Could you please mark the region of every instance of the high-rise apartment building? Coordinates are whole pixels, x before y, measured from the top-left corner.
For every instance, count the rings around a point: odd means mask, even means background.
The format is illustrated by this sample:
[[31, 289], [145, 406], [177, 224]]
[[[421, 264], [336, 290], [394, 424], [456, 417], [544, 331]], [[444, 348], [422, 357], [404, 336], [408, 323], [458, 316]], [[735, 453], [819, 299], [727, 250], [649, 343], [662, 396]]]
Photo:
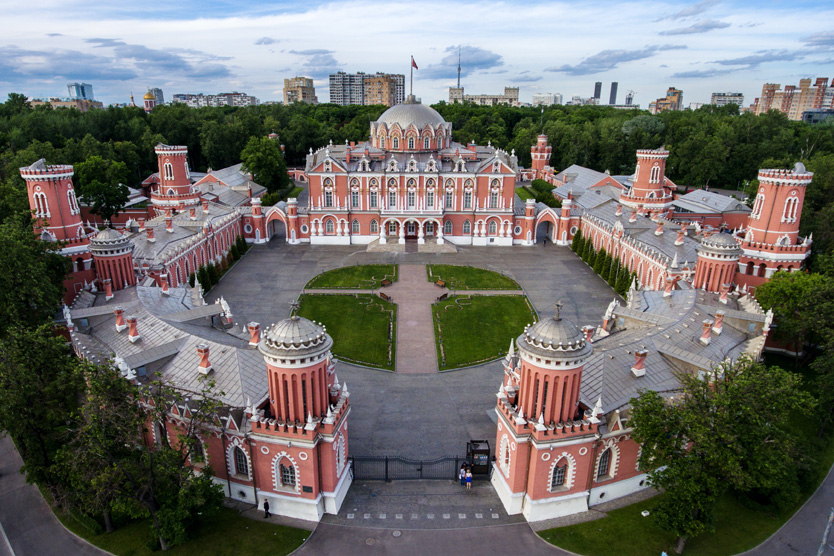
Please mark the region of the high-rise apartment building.
[[593, 98], [597, 99], [601, 99], [602, 82], [596, 82], [594, 88], [594, 93]]
[[718, 106], [723, 106], [731, 104], [735, 104], [740, 107], [743, 105], [744, 97], [742, 93], [734, 92], [725, 92], [723, 93], [712, 93], [710, 105], [711, 104]]
[[404, 102], [404, 74], [388, 74], [379, 73], [364, 76], [364, 91], [363, 96], [365, 105], [380, 105], [393, 106]]
[[493, 106], [500, 105], [519, 106], [519, 87], [504, 87], [504, 94], [492, 95], [488, 94], [472, 95], [464, 94], [464, 87], [449, 87], [449, 104], [469, 102], [479, 105]]
[[230, 106], [243, 106], [258, 105], [259, 101], [256, 97], [237, 92], [230, 93], [221, 93], [216, 95], [192, 94], [173, 94], [173, 102], [178, 102], [185, 103], [191, 108]]
[[68, 83], [67, 85], [69, 93], [69, 98], [77, 100], [94, 100], [93, 89], [93, 85], [86, 83], [80, 83], [76, 82], [74, 83]]
[[535, 106], [545, 105], [546, 106], [558, 104], [561, 104], [562, 99], [562, 95], [558, 93], [541, 93], [532, 95], [532, 105]]
[[618, 82], [612, 82], [611, 85], [609, 100], [609, 105], [615, 105], [618, 103], [616, 102], [617, 96], [618, 86]]
[[330, 97], [330, 103], [341, 105], [369, 105], [382, 104], [390, 106], [403, 103], [405, 99], [404, 90], [404, 82], [405, 76], [401, 74], [389, 74], [378, 72], [374, 74], [366, 74], [362, 72], [351, 74], [343, 72], [329, 75]]
[[305, 77], [296, 76], [296, 77], [284, 79], [283, 98], [284, 104], [291, 104], [295, 102], [300, 102], [310, 104], [317, 104], [318, 100], [314, 89], [313, 79]]
[[786, 85], [783, 90], [780, 84], [768, 83], [763, 85], [761, 96], [754, 103], [756, 115], [775, 109], [787, 114], [788, 118], [792, 120], [801, 120], [803, 113], [807, 110], [826, 108], [834, 108], [834, 80], [829, 84], [828, 78], [822, 77], [815, 80], [813, 86], [811, 78], [801, 79], [798, 87], [794, 85]]
[[162, 88], [150, 88], [148, 92], [152, 93], [155, 99], [156, 105], [164, 104], [164, 96]]
[[649, 111], [653, 114], [655, 114], [666, 111], [674, 111], [681, 110], [683, 106], [683, 92], [673, 87], [669, 87], [665, 97], [657, 99], [657, 100], [649, 104]]

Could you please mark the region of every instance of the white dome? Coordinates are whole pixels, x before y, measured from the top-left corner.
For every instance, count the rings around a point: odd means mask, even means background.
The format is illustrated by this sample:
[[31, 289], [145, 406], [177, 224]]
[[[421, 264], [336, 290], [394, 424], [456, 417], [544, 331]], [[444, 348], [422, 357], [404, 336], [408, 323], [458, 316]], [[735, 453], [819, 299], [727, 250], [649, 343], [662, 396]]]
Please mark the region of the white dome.
[[406, 103], [395, 105], [384, 112], [379, 118], [377, 124], [385, 124], [389, 129], [396, 123], [404, 130], [413, 124], [417, 129], [423, 129], [427, 124], [434, 128], [442, 124], [446, 123], [442, 116], [435, 110], [428, 106], [415, 102], [411, 103], [407, 102]]
[[281, 358], [288, 358], [314, 355], [330, 349], [333, 342], [322, 326], [305, 318], [297, 316], [293, 316], [279, 322], [265, 332], [258, 347], [259, 351], [264, 355]]
[[524, 349], [537, 355], [560, 360], [584, 358], [592, 352], [592, 346], [586, 342], [582, 333], [571, 321], [557, 317], [552, 317], [541, 321], [530, 327], [515, 341], [520, 349]]

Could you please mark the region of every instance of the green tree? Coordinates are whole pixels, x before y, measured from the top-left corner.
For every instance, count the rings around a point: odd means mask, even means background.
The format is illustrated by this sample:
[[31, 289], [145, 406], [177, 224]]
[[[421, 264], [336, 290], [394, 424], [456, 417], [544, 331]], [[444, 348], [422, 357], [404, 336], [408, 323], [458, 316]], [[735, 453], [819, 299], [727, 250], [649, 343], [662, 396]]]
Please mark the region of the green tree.
[[622, 265], [618, 274], [617, 282], [615, 287], [615, 291], [621, 296], [625, 297], [626, 294], [630, 285], [631, 277], [631, 273]]
[[654, 391], [646, 391], [632, 401], [631, 421], [634, 439], [642, 444], [639, 463], [641, 469], [647, 471], [651, 485], [666, 491], [653, 513], [661, 526], [679, 537], [678, 547], [681, 551], [687, 538], [711, 530], [713, 512], [716, 500], [731, 488], [739, 492], [760, 492], [787, 507], [798, 497], [797, 470], [803, 456], [789, 422], [808, 413], [813, 404], [812, 396], [801, 390], [799, 376], [776, 367], [767, 367], [744, 357], [735, 363], [723, 363], [704, 379], [688, 374], [680, 373], [681, 393], [669, 399]]
[[78, 193], [82, 200], [91, 207], [91, 212], [99, 215], [105, 220], [109, 220], [123, 209], [129, 198], [129, 190], [125, 184], [129, 179], [129, 173], [126, 163], [103, 159], [100, 155], [93, 155], [75, 166], [78, 188]]
[[617, 281], [620, 269], [620, 260], [617, 256], [611, 263], [608, 268], [608, 276], [605, 278], [610, 287], [615, 288]]
[[572, 240], [571, 245], [571, 250], [578, 254], [581, 250], [582, 237], [581, 230], [577, 230], [577, 231]]
[[14, 326], [35, 327], [51, 319], [59, 309], [63, 294], [63, 280], [68, 268], [69, 259], [58, 254], [53, 250], [59, 245], [49, 241], [42, 241], [33, 233], [32, 222], [28, 214], [18, 215], [0, 223], [0, 266], [3, 270], [0, 274], [0, 337], [5, 336], [9, 328]]
[[591, 265], [594, 270], [598, 275], [601, 274], [607, 254], [605, 248], [601, 247], [599, 251], [597, 252], [593, 262]]
[[67, 427], [71, 422], [77, 408], [78, 398], [83, 389], [83, 382], [75, 371], [78, 360], [67, 347], [64, 339], [56, 335], [51, 324], [45, 324], [36, 328], [13, 327], [7, 330], [5, 336], [0, 342], [0, 430], [6, 430], [15, 443], [24, 461], [23, 469], [27, 482], [37, 482], [53, 489], [57, 485], [58, 479], [53, 468], [56, 452], [65, 441]]
[[283, 156], [277, 142], [267, 137], [251, 137], [240, 155], [245, 170], [253, 174], [254, 181], [266, 187], [269, 192], [276, 192], [290, 187], [290, 182]]

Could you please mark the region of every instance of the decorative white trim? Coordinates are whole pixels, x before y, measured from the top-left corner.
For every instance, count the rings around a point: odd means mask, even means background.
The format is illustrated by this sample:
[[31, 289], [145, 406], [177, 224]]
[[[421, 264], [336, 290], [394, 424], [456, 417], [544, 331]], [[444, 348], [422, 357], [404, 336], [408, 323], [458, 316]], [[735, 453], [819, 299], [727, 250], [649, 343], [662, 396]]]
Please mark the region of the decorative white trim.
[[[282, 492], [294, 491], [299, 494], [301, 490], [301, 484], [299, 468], [295, 460], [286, 451], [280, 451], [274, 456], [271, 463], [272, 485], [275, 491]], [[292, 487], [283, 486], [280, 481], [280, 477], [278, 467], [282, 459], [286, 458], [291, 464], [294, 470], [295, 480], [295, 485]]]
[[[574, 484], [576, 469], [576, 461], [571, 453], [564, 451], [556, 457], [550, 467], [548, 476], [547, 491], [550, 492], [560, 492], [564, 490], [570, 490]], [[567, 459], [567, 467], [563, 484], [554, 490], [552, 484], [553, 477], [557, 464], [564, 459]]]

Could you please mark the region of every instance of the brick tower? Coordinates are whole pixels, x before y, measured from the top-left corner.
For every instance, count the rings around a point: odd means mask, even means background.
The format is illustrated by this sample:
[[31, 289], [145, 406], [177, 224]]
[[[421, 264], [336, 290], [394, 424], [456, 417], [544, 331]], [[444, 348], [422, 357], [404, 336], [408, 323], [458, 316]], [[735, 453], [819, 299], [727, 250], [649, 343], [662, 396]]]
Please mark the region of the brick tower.
[[544, 179], [544, 168], [549, 165], [552, 149], [552, 147], [548, 145], [548, 137], [543, 134], [537, 137], [537, 143], [531, 147], [531, 168], [534, 172], [533, 179]]
[[146, 113], [150, 113], [156, 105], [157, 101], [155, 96], [150, 90], [143, 96], [144, 110]]
[[278, 323], [266, 331], [257, 346], [266, 361], [270, 399], [263, 409], [251, 409], [252, 440], [260, 447], [252, 453], [259, 499], [268, 499], [273, 513], [309, 520], [319, 520], [324, 513], [337, 514], [352, 481], [347, 468], [348, 446], [347, 417], [350, 410], [346, 385], [339, 385], [335, 374], [331, 351], [333, 342], [323, 326], [300, 317], [294, 316]]
[[653, 214], [666, 213], [671, 206], [673, 199], [671, 191], [668, 187], [665, 175], [665, 166], [669, 153], [666, 149], [649, 150], [637, 150], [637, 165], [631, 189], [623, 192], [620, 197], [620, 203], [628, 207]]
[[723, 284], [731, 285], [735, 280], [739, 259], [742, 252], [736, 239], [731, 235], [723, 233], [714, 233], [702, 239], [697, 249], [698, 256], [693, 283], [694, 288], [716, 293], [720, 292]]
[[580, 387], [583, 369], [586, 361], [593, 351], [592, 345], [574, 324], [560, 317], [556, 317], [545, 319], [530, 327], [517, 339], [518, 353], [511, 346], [505, 362], [505, 378], [498, 393], [497, 410], [498, 415], [495, 468], [492, 475], [492, 482], [509, 515], [521, 513], [530, 521], [537, 521], [588, 509], [590, 449], [596, 438], [599, 421], [593, 411], [584, 411], [579, 407]]
[[132, 253], [133, 249], [133, 244], [127, 234], [123, 234], [113, 229], [106, 228], [91, 238], [91, 247], [95, 264], [97, 276], [102, 282], [107, 279], [111, 280], [112, 290], [118, 290], [136, 285], [136, 276], [134, 270]]
[[65, 300], [68, 304], [82, 288], [94, 281], [95, 277], [89, 239], [83, 227], [78, 203], [72, 182], [73, 167], [69, 165], [47, 165], [42, 158], [30, 166], [20, 168], [20, 174], [26, 182], [30, 206], [36, 219], [35, 230], [44, 241], [61, 241], [60, 253], [72, 260], [72, 274], [63, 282], [66, 290]]
[[187, 159], [187, 147], [165, 145], [160, 143], [154, 148], [158, 158], [159, 182], [155, 190], [151, 192], [151, 200], [155, 208], [159, 210], [170, 209], [181, 211], [187, 207], [199, 204], [200, 200], [198, 193], [192, 191], [191, 177]]
[[797, 163], [793, 170], [763, 169], [758, 173], [759, 187], [741, 244], [744, 254], [740, 257], [738, 283], [754, 287], [764, 282], [779, 270], [798, 271], [804, 264], [805, 259], [810, 255], [810, 238], [800, 238], [798, 232], [806, 187], [812, 181], [813, 173], [807, 171], [802, 163]]

